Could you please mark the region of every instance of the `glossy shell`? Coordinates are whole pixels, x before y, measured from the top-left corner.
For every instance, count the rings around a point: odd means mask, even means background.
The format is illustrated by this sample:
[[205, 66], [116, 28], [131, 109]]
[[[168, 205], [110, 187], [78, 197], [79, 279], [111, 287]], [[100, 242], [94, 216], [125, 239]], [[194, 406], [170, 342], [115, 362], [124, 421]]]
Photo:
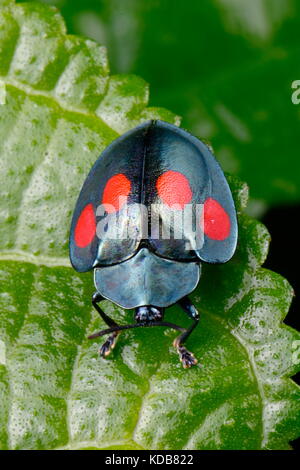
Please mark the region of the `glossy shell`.
[[146, 248], [141, 248], [135, 256], [119, 264], [95, 269], [94, 274], [95, 285], [99, 293], [104, 297], [110, 300], [124, 308], [133, 308], [144, 305], [154, 305], [158, 307], [166, 307], [173, 304], [181, 298], [193, 291], [198, 283], [200, 275], [200, 268], [199, 263], [191, 262], [180, 262], [163, 259], [153, 254]]
[[[206, 145], [182, 129], [161, 121], [148, 121], [123, 135], [106, 148], [92, 168], [80, 193], [73, 216], [70, 237], [70, 257], [73, 267], [78, 271], [83, 272], [98, 267], [111, 266], [131, 259], [145, 244], [149, 250], [160, 258], [176, 261], [222, 263], [228, 261], [235, 251], [237, 239], [237, 224], [235, 208], [230, 190], [221, 168]], [[147, 208], [154, 204], [163, 224], [169, 215], [171, 204], [177, 204], [178, 213], [189, 204], [194, 208], [198, 204], [203, 206], [203, 224], [197, 235], [197, 243], [193, 245], [194, 233], [191, 228], [185, 228], [182, 239], [161, 239], [150, 231], [148, 223], [147, 234], [137, 204], [142, 204]], [[114, 239], [111, 232], [117, 215], [119, 232], [130, 229], [131, 237]], [[173, 277], [172, 264], [168, 263], [169, 269], [161, 268], [165, 275]], [[120, 195], [127, 204], [127, 210], [117, 200]], [[106, 210], [95, 215], [100, 204]], [[97, 236], [97, 230], [102, 225], [101, 237]], [[181, 279], [185, 278], [183, 269]]]

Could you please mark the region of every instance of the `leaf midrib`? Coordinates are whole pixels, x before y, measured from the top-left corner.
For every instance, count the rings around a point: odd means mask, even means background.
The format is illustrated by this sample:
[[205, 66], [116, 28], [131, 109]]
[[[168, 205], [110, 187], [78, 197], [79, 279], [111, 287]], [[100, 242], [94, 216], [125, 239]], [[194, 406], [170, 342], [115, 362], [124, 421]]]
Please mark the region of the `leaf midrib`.
[[[6, 86], [10, 86], [17, 90], [17, 91], [25, 93], [28, 98], [32, 97], [39, 98], [37, 97], [45, 98], [51, 102], [52, 102], [54, 107], [59, 107], [63, 111], [67, 112], [74, 113], [80, 116], [91, 118], [91, 117], [98, 121], [110, 131], [108, 132], [114, 132], [118, 135], [116, 131], [109, 126], [100, 116], [95, 113], [91, 111], [84, 111], [81, 107], [79, 108], [71, 106], [67, 106], [66, 103], [61, 101], [50, 92], [44, 92], [40, 90], [36, 90], [28, 85], [19, 82], [11, 79], [6, 76], [1, 76], [0, 74], [0, 79]], [[106, 93], [102, 96], [101, 101], [106, 97]], [[108, 81], [110, 81], [111, 75]], [[0, 106], [6, 106], [4, 104]], [[98, 106], [100, 106], [100, 102]], [[107, 93], [107, 87], [106, 90]]]
[[66, 267], [71, 268], [71, 264], [68, 257], [54, 257], [39, 255], [34, 255], [30, 253], [20, 250], [13, 250], [9, 251], [4, 251], [0, 252], [0, 261], [11, 261], [28, 263], [33, 264], [38, 266], [55, 267]]

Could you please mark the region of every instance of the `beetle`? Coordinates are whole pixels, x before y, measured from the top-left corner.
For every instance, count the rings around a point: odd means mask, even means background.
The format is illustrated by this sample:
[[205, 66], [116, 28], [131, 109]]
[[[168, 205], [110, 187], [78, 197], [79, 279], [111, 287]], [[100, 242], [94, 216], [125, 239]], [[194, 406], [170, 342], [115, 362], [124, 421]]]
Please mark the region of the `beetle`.
[[[109, 328], [93, 334], [89, 338], [109, 335], [99, 350], [101, 357], [106, 357], [115, 346], [117, 338], [122, 330], [143, 326], [165, 326], [180, 331], [180, 335], [173, 341], [184, 369], [197, 363], [196, 357], [183, 345], [199, 321], [199, 313], [188, 296], [196, 287], [200, 279], [201, 263], [226, 263], [233, 255], [236, 248], [238, 230], [235, 207], [230, 189], [222, 170], [208, 146], [184, 130], [173, 125], [159, 120], [150, 120], [139, 125], [114, 141], [105, 149], [93, 166], [84, 183], [74, 210], [70, 233], [70, 258], [72, 266], [79, 272], [94, 270], [94, 280], [96, 291], [92, 298], [92, 304]], [[100, 308], [99, 302], [108, 299], [124, 309], [135, 309], [134, 324], [119, 325]], [[185, 329], [175, 324], [163, 321], [165, 309], [176, 302], [192, 320], [191, 326]]]

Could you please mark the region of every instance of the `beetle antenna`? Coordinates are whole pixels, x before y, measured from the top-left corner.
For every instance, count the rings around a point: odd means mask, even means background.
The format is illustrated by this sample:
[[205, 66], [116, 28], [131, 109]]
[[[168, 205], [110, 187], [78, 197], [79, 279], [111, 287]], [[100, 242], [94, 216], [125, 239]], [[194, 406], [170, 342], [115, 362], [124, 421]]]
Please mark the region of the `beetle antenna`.
[[168, 322], [142, 322], [144, 323], [140, 323], [125, 325], [120, 325], [109, 328], [93, 334], [89, 336], [88, 335], [88, 339], [93, 339], [97, 337], [101, 337], [105, 335], [110, 333], [128, 329], [140, 327], [164, 326], [183, 332], [186, 331], [184, 330], [186, 329], [175, 324]]

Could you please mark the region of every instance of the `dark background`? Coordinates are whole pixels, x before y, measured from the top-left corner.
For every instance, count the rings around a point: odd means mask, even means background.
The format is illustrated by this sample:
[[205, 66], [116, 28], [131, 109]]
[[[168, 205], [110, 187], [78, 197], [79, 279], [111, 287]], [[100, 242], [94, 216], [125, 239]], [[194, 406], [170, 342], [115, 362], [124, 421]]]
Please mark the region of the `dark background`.
[[[294, 105], [291, 100], [293, 80], [300, 80], [300, 2], [296, 0], [83, 0], [36, 0], [58, 6], [66, 21], [69, 33], [81, 34], [106, 45], [112, 74], [135, 73], [151, 84], [150, 106], [164, 106], [182, 117], [182, 125], [194, 134], [210, 141], [224, 170], [237, 175], [250, 185], [249, 213], [263, 221], [270, 231], [272, 238], [269, 256], [264, 266], [281, 274], [289, 280], [297, 295], [299, 288], [299, 255], [297, 223], [300, 213], [300, 174], [299, 135], [300, 105]], [[299, 330], [299, 300], [296, 295], [285, 322]], [[300, 449], [299, 440], [292, 445]], [[300, 376], [294, 379], [300, 383]]]

